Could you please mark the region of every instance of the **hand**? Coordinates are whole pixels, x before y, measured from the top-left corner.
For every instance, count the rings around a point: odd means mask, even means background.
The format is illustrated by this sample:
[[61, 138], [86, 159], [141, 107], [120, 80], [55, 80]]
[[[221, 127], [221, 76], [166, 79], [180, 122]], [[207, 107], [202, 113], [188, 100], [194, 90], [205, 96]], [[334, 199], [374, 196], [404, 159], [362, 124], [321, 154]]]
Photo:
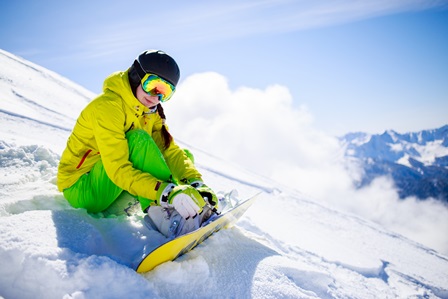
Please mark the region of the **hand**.
[[197, 181], [191, 182], [190, 185], [196, 189], [200, 194], [213, 208], [214, 212], [218, 211], [219, 201], [219, 200], [217, 196], [213, 190], [202, 182], [203, 181]]
[[201, 213], [203, 208], [206, 204], [203, 198], [196, 189], [188, 185], [184, 185], [176, 186], [173, 184], [169, 184], [165, 189], [161, 197], [160, 206], [173, 207], [183, 218], [188, 219], [191, 217], [196, 217], [198, 213]]

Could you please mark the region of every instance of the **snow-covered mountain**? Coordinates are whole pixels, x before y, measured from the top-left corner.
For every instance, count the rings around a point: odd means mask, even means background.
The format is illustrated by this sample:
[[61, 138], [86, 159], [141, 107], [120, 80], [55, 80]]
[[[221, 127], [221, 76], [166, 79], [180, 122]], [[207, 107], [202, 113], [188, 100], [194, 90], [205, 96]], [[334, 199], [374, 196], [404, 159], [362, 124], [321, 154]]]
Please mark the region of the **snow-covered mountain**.
[[0, 297], [7, 298], [301, 298], [448, 298], [448, 257], [358, 217], [333, 210], [313, 201], [295, 190], [280, 186], [271, 180], [253, 173], [194, 148], [197, 166], [210, 186], [219, 191], [237, 190], [242, 198], [261, 192], [260, 198], [233, 228], [219, 232], [192, 251], [173, 262], [168, 262], [143, 275], [136, 273], [122, 258], [128, 251], [145, 245], [146, 228], [142, 223], [142, 215], [120, 216], [89, 215], [83, 209], [73, 209], [56, 189], [55, 180], [59, 158], [76, 117], [93, 95], [89, 92], [56, 74], [6, 52], [0, 50], [0, 179]]
[[400, 134], [391, 130], [379, 135], [371, 135], [364, 133], [350, 133], [341, 138], [346, 144], [346, 155], [357, 159], [364, 171], [362, 178], [359, 182], [359, 188], [369, 184], [377, 177], [386, 175], [392, 177], [402, 199], [411, 196], [415, 196], [420, 199], [433, 198], [448, 202], [448, 124], [440, 128], [411, 133]]

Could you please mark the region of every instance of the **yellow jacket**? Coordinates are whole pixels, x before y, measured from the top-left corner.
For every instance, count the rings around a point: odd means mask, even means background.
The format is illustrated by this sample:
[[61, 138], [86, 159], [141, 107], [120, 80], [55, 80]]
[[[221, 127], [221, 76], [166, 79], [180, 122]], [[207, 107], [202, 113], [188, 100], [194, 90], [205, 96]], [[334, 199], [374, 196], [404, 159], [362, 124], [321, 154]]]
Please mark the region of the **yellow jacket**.
[[175, 179], [201, 179], [201, 175], [187, 157], [182, 149], [174, 142], [164, 151], [161, 132], [162, 120], [158, 113], [150, 113], [148, 108], [142, 105], [133, 94], [128, 79], [128, 71], [112, 73], [104, 82], [103, 93], [89, 103], [81, 113], [67, 142], [67, 146], [62, 155], [58, 169], [57, 182], [59, 192], [70, 187], [84, 174], [90, 171], [97, 161], [102, 160], [107, 175], [116, 185], [134, 195], [156, 200], [155, 186], [158, 180], [149, 174], [134, 168], [129, 159], [129, 150], [125, 133], [132, 129], [143, 129], [151, 135], [161, 151]]

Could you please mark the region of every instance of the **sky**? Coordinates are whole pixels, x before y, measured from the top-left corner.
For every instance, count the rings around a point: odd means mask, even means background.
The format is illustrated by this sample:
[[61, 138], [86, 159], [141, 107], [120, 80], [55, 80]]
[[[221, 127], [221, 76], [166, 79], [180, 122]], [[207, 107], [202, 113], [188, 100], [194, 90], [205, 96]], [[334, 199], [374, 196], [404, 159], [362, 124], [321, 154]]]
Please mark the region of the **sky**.
[[246, 88], [265, 91], [274, 86], [284, 87], [291, 98], [291, 107], [305, 111], [315, 129], [336, 136], [355, 131], [380, 133], [388, 129], [405, 132], [436, 128], [448, 123], [448, 1], [391, 0], [279, 1], [164, 1], [154, 2], [133, 0], [124, 2], [96, 1], [0, 1], [0, 48], [52, 70], [96, 93], [100, 92], [104, 78], [112, 72], [127, 69], [139, 53], [147, 49], [162, 49], [175, 58], [181, 69], [181, 84], [191, 75], [205, 73], [223, 76], [231, 92]]

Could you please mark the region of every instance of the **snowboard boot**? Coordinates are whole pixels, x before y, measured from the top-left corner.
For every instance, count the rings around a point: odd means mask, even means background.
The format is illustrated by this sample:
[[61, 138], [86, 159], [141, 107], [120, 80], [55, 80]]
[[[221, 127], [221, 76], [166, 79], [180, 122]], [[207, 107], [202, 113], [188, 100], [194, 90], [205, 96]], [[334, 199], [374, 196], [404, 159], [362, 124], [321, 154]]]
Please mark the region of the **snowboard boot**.
[[191, 232], [197, 229], [212, 216], [213, 212], [208, 206], [205, 206], [202, 213], [193, 218], [185, 219], [173, 208], [169, 208], [158, 206], [151, 206], [148, 210], [144, 218], [145, 223], [150, 229], [158, 231], [166, 237], [170, 239], [173, 239], [177, 237]]

